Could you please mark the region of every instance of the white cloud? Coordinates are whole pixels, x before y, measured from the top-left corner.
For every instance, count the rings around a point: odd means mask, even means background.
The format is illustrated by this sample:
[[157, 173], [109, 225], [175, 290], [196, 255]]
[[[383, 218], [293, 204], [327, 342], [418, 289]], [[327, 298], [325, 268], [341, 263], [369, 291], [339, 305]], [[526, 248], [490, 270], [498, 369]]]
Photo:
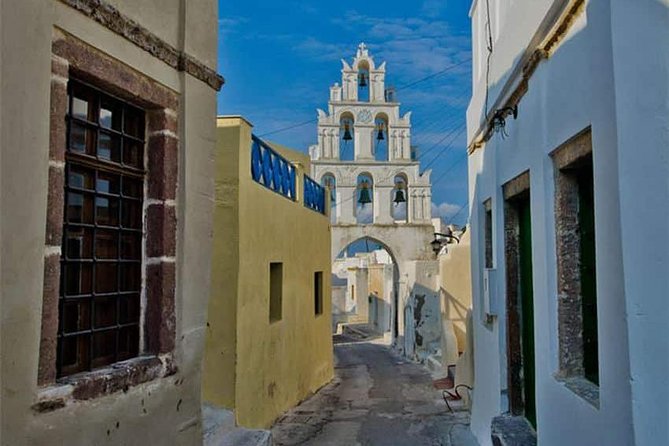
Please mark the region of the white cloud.
[[432, 216], [435, 218], [440, 217], [438, 218], [443, 218], [448, 219], [452, 217], [460, 211], [461, 206], [454, 204], [444, 202], [438, 205], [432, 202]]
[[[454, 33], [447, 21], [433, 19], [431, 14], [438, 14], [437, 9], [442, 7], [439, 1], [426, 0], [423, 5], [423, 15], [414, 17], [379, 17], [361, 14], [356, 11], [348, 11], [344, 16], [333, 19], [333, 23], [343, 28], [349, 34], [355, 33], [368, 44], [378, 62], [385, 60], [395, 73], [404, 81], [411, 81], [437, 72], [447, 67], [470, 57], [470, 37], [465, 34]], [[465, 81], [469, 81], [469, 64], [464, 64], [448, 74], [467, 74]], [[343, 47], [350, 53], [350, 44]]]
[[249, 22], [248, 18], [242, 17], [237, 16], [235, 17], [222, 17], [218, 19], [218, 23], [219, 33], [224, 34], [230, 34], [238, 31], [241, 27]]
[[338, 61], [343, 57], [352, 51], [350, 45], [339, 43], [333, 43], [325, 42], [313, 37], [307, 37], [294, 45], [294, 50], [312, 58], [319, 60], [327, 60]]
[[422, 14], [428, 17], [436, 17], [440, 15], [446, 5], [446, 0], [424, 0], [421, 9]]

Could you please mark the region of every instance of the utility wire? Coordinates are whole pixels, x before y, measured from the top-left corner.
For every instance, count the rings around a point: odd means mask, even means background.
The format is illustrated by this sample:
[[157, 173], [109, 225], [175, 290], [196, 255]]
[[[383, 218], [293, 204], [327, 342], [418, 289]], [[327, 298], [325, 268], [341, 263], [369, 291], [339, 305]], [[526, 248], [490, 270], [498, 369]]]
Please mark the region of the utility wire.
[[465, 155], [461, 157], [458, 161], [453, 164], [436, 179], [431, 182], [432, 186], [433, 186], [445, 178], [446, 178], [446, 175], [465, 160], [467, 159], [467, 155], [465, 152]]
[[442, 148], [437, 154], [427, 165], [423, 167], [423, 173], [443, 154], [450, 149], [455, 141], [466, 129], [466, 124], [463, 123], [459, 128], [458, 133], [454, 135], [447, 145]]
[[275, 130], [260, 135], [257, 137], [263, 137], [274, 134], [282, 132], [303, 126], [308, 124], [313, 123], [318, 121], [318, 118], [314, 118], [303, 122], [286, 127]]
[[[440, 71], [397, 88], [396, 91], [400, 91], [409, 88], [426, 81], [445, 73], [466, 63], [471, 61], [473, 59], [469, 58], [464, 60], [446, 67]], [[298, 123], [286, 127], [280, 128], [257, 136], [262, 138], [274, 134], [279, 133], [303, 126], [309, 124], [313, 123], [318, 121], [318, 117], [304, 122]]]
[[[445, 104], [434, 111], [426, 114], [433, 117], [429, 120], [425, 118], [412, 123], [413, 134], [433, 127], [437, 124], [442, 123], [446, 116], [455, 114], [459, 114], [460, 108], [464, 108], [464, 103], [461, 107], [452, 103], [459, 103], [470, 96], [470, 91], [465, 91], [460, 95], [452, 99]], [[450, 109], [451, 111], [442, 116], [441, 113]]]
[[467, 207], [468, 209], [469, 202], [467, 201], [466, 203], [461, 206], [458, 212], [449, 218], [448, 223], [449, 224], [451, 224], [455, 218], [461, 214]]
[[396, 91], [404, 90], [405, 89], [439, 76], [472, 60], [473, 59], [469, 58], [456, 63], [451, 65], [437, 72], [427, 76], [423, 78], [397, 88]]
[[[418, 155], [417, 161], [423, 160], [432, 150], [436, 148], [444, 141], [451, 136], [462, 127], [465, 123], [461, 123], [456, 127], [452, 128], [448, 133], [441, 138], [435, 143], [423, 152]], [[428, 167], [424, 167], [425, 170]]]
[[[446, 175], [465, 160], [467, 159], [466, 153], [465, 155], [458, 160], [458, 161], [453, 164], [436, 179], [431, 182], [431, 186], [433, 186], [446, 177]], [[357, 198], [357, 188], [355, 193], [349, 197], [339, 201], [336, 201], [334, 206], [336, 207], [353, 200]]]
[[486, 67], [485, 84], [486, 88], [485, 93], [485, 115], [486, 119], [488, 115], [489, 101], [489, 77], [490, 73], [491, 59], [493, 52], [493, 42], [491, 25], [490, 18], [490, 9], [489, 0], [486, 0], [487, 21], [486, 25], [488, 33], [487, 44], [487, 48], [488, 52], [486, 62]]

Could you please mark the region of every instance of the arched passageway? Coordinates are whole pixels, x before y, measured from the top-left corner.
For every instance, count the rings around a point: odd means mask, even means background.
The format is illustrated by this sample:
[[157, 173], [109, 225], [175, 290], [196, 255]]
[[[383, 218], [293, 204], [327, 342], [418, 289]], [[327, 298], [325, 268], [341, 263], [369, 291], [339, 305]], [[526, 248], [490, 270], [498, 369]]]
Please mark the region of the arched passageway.
[[348, 244], [337, 254], [332, 266], [332, 302], [333, 328], [335, 332], [340, 323], [364, 323], [385, 337], [388, 342], [397, 337], [398, 331], [398, 319], [397, 314], [399, 291], [399, 266], [390, 248], [380, 241], [370, 237], [362, 237]]

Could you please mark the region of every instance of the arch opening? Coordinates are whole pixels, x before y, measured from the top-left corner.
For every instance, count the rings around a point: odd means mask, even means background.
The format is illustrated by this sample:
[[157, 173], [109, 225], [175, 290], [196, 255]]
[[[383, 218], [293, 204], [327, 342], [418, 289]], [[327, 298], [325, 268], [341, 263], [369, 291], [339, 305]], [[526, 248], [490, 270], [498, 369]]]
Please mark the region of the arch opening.
[[384, 113], [378, 113], [374, 121], [374, 128], [372, 136], [374, 157], [376, 161], [389, 161], [389, 121], [388, 116]]
[[321, 179], [321, 185], [330, 189], [330, 220], [332, 224], [336, 222], [337, 201], [336, 184], [336, 179], [333, 174], [328, 172], [323, 175]]
[[339, 158], [343, 161], [353, 161], [355, 157], [355, 122], [353, 114], [350, 112], [345, 112], [341, 114], [340, 120], [339, 141]]
[[399, 267], [394, 254], [385, 244], [371, 237], [362, 237], [348, 244], [335, 258], [332, 269], [332, 312], [333, 332], [337, 331], [338, 324], [353, 321], [366, 324], [388, 341], [397, 336], [397, 315], [399, 284]]
[[367, 173], [362, 173], [357, 177], [355, 199], [356, 200], [355, 207], [356, 224], [374, 224], [374, 219], [375, 204], [374, 201], [374, 183], [372, 175]]
[[397, 174], [394, 178], [394, 186], [391, 195], [391, 211], [393, 219], [396, 223], [408, 223], [408, 181], [405, 174]]
[[369, 102], [370, 100], [371, 79], [370, 76], [370, 66], [367, 60], [361, 60], [358, 64], [357, 68], [358, 72], [358, 78], [357, 76], [358, 86], [358, 100], [364, 102]]

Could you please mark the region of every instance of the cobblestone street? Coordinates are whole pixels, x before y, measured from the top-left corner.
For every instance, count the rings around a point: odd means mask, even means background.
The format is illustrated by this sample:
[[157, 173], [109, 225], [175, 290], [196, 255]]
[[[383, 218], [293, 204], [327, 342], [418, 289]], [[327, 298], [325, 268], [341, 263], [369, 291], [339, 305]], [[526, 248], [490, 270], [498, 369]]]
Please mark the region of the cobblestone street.
[[439, 392], [433, 388], [431, 375], [421, 366], [399, 359], [386, 346], [367, 342], [347, 342], [355, 339], [335, 338], [335, 379], [316, 394], [289, 412], [276, 423], [272, 430], [274, 443], [279, 446], [296, 445], [371, 446], [434, 445], [473, 446], [477, 444], [469, 430], [469, 414], [463, 410], [450, 414]]

